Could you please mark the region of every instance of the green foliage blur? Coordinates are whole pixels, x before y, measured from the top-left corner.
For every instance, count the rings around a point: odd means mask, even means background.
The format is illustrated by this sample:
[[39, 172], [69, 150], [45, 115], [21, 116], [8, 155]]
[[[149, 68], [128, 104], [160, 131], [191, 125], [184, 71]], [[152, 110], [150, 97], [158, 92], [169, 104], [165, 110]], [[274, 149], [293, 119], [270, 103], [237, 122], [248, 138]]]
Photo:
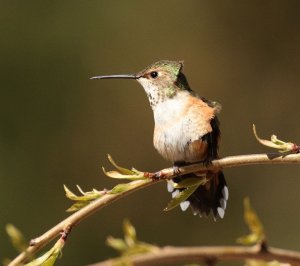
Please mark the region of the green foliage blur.
[[[152, 112], [141, 86], [132, 80], [89, 80], [93, 75], [133, 73], [160, 59], [185, 60], [185, 73], [192, 88], [201, 95], [221, 103], [223, 107], [220, 115], [222, 135], [221, 156], [270, 151], [256, 142], [252, 132], [252, 123], [256, 124], [260, 136], [268, 138], [272, 133], [287, 141], [300, 142], [299, 112], [300, 80], [300, 4], [299, 0], [249, 1], [199, 1], [195, 0], [179, 1], [174, 0], [158, 1], [56, 1], [18, 1], [0, 1], [0, 75], [1, 79], [0, 134], [0, 258], [16, 256], [5, 232], [5, 224], [12, 223], [22, 230], [27, 239], [34, 238], [68, 215], [65, 211], [71, 203], [65, 198], [63, 183], [73, 190], [78, 183], [84, 190], [110, 188], [119, 182], [104, 176], [101, 166], [108, 166], [106, 154], [110, 153], [122, 165], [146, 171], [154, 171], [170, 165], [159, 156], [152, 146], [153, 122]], [[58, 265], [84, 265], [116, 255], [105, 244], [106, 235], [120, 235], [120, 224], [126, 216], [139, 228], [139, 236], [149, 243], [160, 245], [199, 245], [230, 244], [245, 231], [242, 210], [242, 198], [249, 195], [263, 223], [271, 245], [300, 250], [299, 232], [300, 216], [300, 170], [296, 165], [242, 167], [225, 170], [230, 196], [225, 218], [216, 222], [211, 219], [194, 217], [189, 210], [182, 214], [178, 207], [170, 212], [162, 212], [170, 197], [164, 184], [150, 187], [117, 202], [81, 223], [71, 234]]]

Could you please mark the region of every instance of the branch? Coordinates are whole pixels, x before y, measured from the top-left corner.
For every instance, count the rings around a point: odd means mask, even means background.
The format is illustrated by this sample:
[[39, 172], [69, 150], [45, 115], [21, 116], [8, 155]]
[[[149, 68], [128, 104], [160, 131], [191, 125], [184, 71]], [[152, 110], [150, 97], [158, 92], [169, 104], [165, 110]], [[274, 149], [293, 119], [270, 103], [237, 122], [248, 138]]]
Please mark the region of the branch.
[[[257, 243], [257, 245], [248, 247], [238, 246], [200, 247], [167, 247], [161, 248], [152, 253], [142, 254], [128, 257], [129, 265], [141, 266], [160, 265], [172, 265], [179, 262], [186, 263], [206, 262], [209, 265], [214, 265], [217, 261], [234, 260], [246, 260], [251, 259], [269, 261], [274, 260], [285, 263], [288, 263], [292, 265], [299, 266], [300, 264], [300, 253], [298, 252], [280, 249], [272, 247], [264, 248], [265, 247]], [[112, 259], [106, 261], [89, 265], [87, 266], [109, 266], [116, 265], [116, 260]]]
[[[130, 182], [130, 189], [116, 194], [112, 194], [112, 191], [106, 191], [106, 194], [92, 202], [88, 205], [71, 215], [37, 238], [32, 240], [29, 247], [23, 252], [18, 255], [14, 260], [10, 262], [9, 266], [14, 266], [22, 264], [31, 256], [36, 253], [47, 244], [55, 238], [59, 236], [62, 231], [68, 226], [72, 228], [89, 216], [117, 200], [126, 196], [131, 193], [148, 186], [153, 185], [164, 180], [172, 178], [179, 174], [174, 174], [174, 169], [171, 167], [162, 170], [156, 173], [144, 173], [144, 177], [150, 177], [145, 179]], [[216, 170], [229, 167], [235, 167], [244, 165], [261, 164], [300, 164], [300, 154], [292, 154], [284, 155], [281, 153], [269, 153], [267, 154], [239, 155], [226, 157], [221, 159], [212, 161], [211, 164], [207, 165], [200, 163], [178, 168], [181, 175], [198, 171]]]

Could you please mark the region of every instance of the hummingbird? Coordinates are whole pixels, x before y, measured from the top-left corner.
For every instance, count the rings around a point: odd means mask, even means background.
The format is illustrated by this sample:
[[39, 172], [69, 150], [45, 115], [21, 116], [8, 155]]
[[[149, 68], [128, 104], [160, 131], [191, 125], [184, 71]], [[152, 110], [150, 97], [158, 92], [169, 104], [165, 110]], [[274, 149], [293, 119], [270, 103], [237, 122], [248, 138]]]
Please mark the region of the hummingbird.
[[[217, 115], [221, 109], [221, 105], [215, 101], [211, 101], [199, 96], [191, 89], [183, 72], [183, 61], [179, 61], [161, 60], [152, 64], [141, 71], [134, 74], [106, 75], [93, 77], [90, 79], [134, 79], [140, 83], [146, 93], [153, 111], [155, 125], [154, 130], [153, 142], [154, 146], [160, 155], [165, 159], [173, 163], [175, 172], [182, 166], [198, 162], [202, 162], [208, 164], [214, 159], [219, 158], [218, 153], [220, 138], [219, 122]], [[206, 172], [207, 181], [204, 185], [200, 185], [192, 195], [186, 200], [180, 203], [180, 206], [183, 211], [190, 207], [194, 215], [207, 216], [212, 212], [214, 219], [218, 217], [223, 218], [224, 216], [229, 194], [225, 178], [221, 169], [214, 172]], [[172, 193], [172, 197], [176, 197], [181, 189], [174, 189], [174, 183], [178, 183], [187, 178], [196, 177], [203, 178], [203, 172], [199, 173], [195, 172], [190, 174], [179, 175], [168, 182], [168, 191]]]

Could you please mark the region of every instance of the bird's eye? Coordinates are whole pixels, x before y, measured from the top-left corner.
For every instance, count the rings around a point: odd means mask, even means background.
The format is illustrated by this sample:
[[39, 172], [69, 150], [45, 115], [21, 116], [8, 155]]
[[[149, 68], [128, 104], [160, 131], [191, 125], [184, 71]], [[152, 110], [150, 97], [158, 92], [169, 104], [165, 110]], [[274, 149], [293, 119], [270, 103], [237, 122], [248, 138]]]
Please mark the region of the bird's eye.
[[154, 71], [150, 73], [150, 75], [152, 78], [156, 78], [158, 76], [158, 72]]

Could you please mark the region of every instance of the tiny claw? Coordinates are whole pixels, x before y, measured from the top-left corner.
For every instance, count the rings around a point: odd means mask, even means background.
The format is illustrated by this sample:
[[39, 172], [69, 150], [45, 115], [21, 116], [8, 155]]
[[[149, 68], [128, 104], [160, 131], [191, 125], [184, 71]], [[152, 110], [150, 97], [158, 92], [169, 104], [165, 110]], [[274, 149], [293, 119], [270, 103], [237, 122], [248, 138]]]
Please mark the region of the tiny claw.
[[164, 171], [159, 171], [155, 173], [153, 174], [155, 175], [151, 176], [151, 177], [153, 181], [157, 181], [164, 177], [166, 175], [162, 172]]
[[173, 175], [176, 175], [177, 176], [181, 174], [180, 167], [177, 165], [173, 165]]

